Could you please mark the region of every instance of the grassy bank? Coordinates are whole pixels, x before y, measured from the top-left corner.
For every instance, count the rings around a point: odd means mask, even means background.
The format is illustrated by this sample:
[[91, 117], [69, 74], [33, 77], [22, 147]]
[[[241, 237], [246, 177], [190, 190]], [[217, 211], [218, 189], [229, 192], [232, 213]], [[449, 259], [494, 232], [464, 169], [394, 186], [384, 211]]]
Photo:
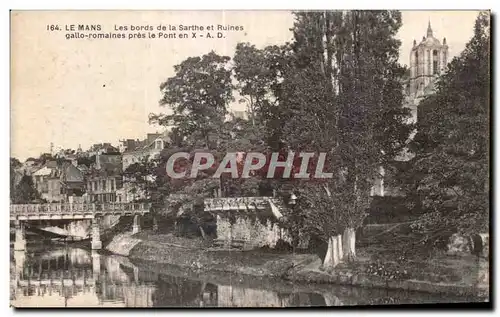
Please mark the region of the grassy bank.
[[[321, 283], [307, 283], [266, 276], [256, 276], [241, 274], [235, 274], [219, 271], [204, 271], [188, 269], [168, 264], [158, 264], [158, 262], [135, 259], [134, 264], [146, 271], [178, 277], [193, 281], [197, 281], [201, 284], [212, 284], [220, 286], [229, 286], [238, 294], [251, 298], [257, 295], [258, 301], [258, 306], [266, 306], [266, 300], [260, 299], [259, 294], [264, 294], [273, 298], [277, 294], [281, 298], [291, 297], [300, 298], [312, 294], [320, 295], [325, 300], [323, 305], [320, 300], [316, 305], [346, 306], [353, 305], [421, 304], [432, 303], [469, 302], [475, 299], [465, 296], [459, 297], [455, 296], [435, 294], [423, 292], [416, 293], [414, 292], [379, 288], [351, 287]], [[311, 302], [306, 305], [315, 305]]]
[[230, 251], [211, 248], [210, 243], [198, 238], [188, 238], [176, 237], [171, 234], [156, 234], [145, 231], [133, 237], [142, 241], [132, 249], [128, 257], [132, 259], [158, 264], [171, 265], [197, 273], [216, 272], [232, 276], [249, 276], [269, 279], [270, 278], [305, 284], [309, 283], [350, 285], [356, 287], [363, 287], [446, 294], [459, 296], [472, 297], [482, 301], [488, 298], [489, 288], [487, 277], [488, 261], [474, 256], [451, 257], [439, 252], [403, 252], [403, 233], [398, 229], [383, 234], [379, 232], [369, 233], [359, 241], [357, 261], [350, 263], [342, 263], [331, 271], [324, 271], [321, 266], [321, 260], [316, 254], [308, 254], [281, 252], [270, 250]]
[[317, 256], [310, 254], [294, 254], [260, 250], [244, 251], [233, 250], [229, 251], [211, 248], [209, 244], [201, 239], [191, 239], [173, 236], [172, 234], [153, 234], [146, 232], [133, 236], [143, 241], [131, 250], [129, 257], [133, 259], [138, 259], [166, 264], [170, 264], [185, 268], [201, 271], [215, 271], [256, 276], [276, 277], [280, 277], [292, 267], [302, 264], [306, 264], [316, 260]]

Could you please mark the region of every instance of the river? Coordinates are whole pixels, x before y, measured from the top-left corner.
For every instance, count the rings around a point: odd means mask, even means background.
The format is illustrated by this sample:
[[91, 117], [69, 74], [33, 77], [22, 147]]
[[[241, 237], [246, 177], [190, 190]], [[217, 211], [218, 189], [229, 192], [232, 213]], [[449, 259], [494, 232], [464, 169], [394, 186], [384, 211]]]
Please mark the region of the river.
[[30, 246], [27, 251], [11, 251], [11, 304], [15, 307], [286, 307], [309, 306], [371, 305], [390, 304], [433, 303], [462, 302], [469, 299], [432, 294], [388, 290], [368, 289], [329, 285], [301, 285], [290, 282], [251, 278], [249, 283], [238, 277], [227, 277], [218, 279], [216, 275], [190, 275], [180, 270], [152, 264], [134, 263], [125, 257], [107, 254], [67, 245]]

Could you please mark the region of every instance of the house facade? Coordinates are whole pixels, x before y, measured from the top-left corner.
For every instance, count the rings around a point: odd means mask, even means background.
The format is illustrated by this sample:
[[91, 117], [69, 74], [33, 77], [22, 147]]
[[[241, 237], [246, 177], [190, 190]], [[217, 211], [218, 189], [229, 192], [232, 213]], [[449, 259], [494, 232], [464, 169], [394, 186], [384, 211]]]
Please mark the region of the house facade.
[[61, 188], [61, 192], [65, 197], [69, 197], [73, 196], [80, 197], [85, 193], [85, 186], [84, 175], [76, 166], [76, 161], [72, 159], [72, 162], [64, 162], [61, 167], [62, 171], [60, 177]]
[[92, 202], [114, 202], [119, 201], [117, 198], [117, 192], [123, 187], [122, 176], [122, 156], [118, 153], [116, 154], [98, 154], [96, 157], [96, 162], [89, 171], [87, 176], [86, 185], [88, 200]]
[[158, 158], [162, 150], [169, 144], [169, 140], [166, 136], [166, 133], [148, 133], [146, 139], [141, 141], [132, 139], [122, 140], [122, 145], [120, 146], [123, 151], [122, 153], [123, 157], [123, 170], [125, 171], [127, 167], [135, 163], [141, 163], [144, 159], [149, 158], [149, 159]]
[[68, 161], [64, 161], [59, 164], [55, 161], [47, 161], [46, 164], [32, 174], [35, 187], [41, 195], [41, 197], [49, 202], [58, 202], [67, 201], [69, 197], [75, 196], [80, 197], [84, 194], [85, 190], [84, 175], [75, 165]]
[[57, 165], [57, 161], [47, 161], [46, 164], [32, 174], [34, 183], [36, 190], [40, 193], [41, 197], [49, 202], [57, 202], [62, 201], [63, 196], [61, 191], [60, 174], [60, 170]]
[[119, 153], [119, 149], [111, 145], [111, 143], [96, 143], [98, 144], [93, 144], [90, 149], [86, 152], [88, 157], [95, 156], [102, 154], [104, 154]]
[[[121, 141], [120, 150], [121, 148], [123, 158], [122, 169], [125, 172], [130, 165], [143, 162], [146, 160], [156, 159], [160, 157], [160, 152], [169, 145], [170, 140], [167, 136], [167, 131], [164, 133], [149, 133], [143, 141], [130, 139]], [[118, 192], [118, 201], [130, 202], [132, 201], [146, 198], [145, 192], [134, 183], [133, 180], [123, 176], [123, 187]], [[150, 175], [149, 180], [154, 182], [154, 176]]]

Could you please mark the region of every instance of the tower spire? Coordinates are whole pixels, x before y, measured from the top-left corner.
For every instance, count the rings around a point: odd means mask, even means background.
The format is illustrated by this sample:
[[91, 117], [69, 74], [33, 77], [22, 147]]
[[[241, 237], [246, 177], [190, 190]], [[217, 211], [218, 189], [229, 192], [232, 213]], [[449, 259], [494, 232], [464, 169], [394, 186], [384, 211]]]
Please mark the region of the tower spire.
[[433, 37], [433, 33], [431, 25], [430, 19], [429, 17], [427, 32], [427, 37]]

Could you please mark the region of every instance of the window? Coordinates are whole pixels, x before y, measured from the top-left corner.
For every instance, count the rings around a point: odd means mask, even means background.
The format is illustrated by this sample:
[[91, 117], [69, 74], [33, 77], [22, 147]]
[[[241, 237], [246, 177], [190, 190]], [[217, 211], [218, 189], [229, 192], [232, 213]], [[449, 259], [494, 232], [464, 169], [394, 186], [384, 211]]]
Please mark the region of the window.
[[157, 140], [156, 143], [156, 149], [161, 149], [163, 148], [162, 143], [162, 141], [161, 140]]
[[416, 70], [415, 72], [417, 77], [419, 74], [419, 55], [417, 50], [415, 53], [415, 63]]
[[424, 88], [424, 84], [422, 83], [420, 83], [419, 86], [418, 93], [421, 94], [423, 93]]
[[438, 56], [438, 52], [437, 50], [433, 50], [433, 74], [435, 75], [439, 73], [438, 64], [439, 66]]
[[102, 180], [102, 190], [105, 191], [106, 191], [106, 180]]
[[435, 74], [433, 75], [438, 74], [438, 62], [439, 61], [435, 60], [433, 62], [433, 74]]

